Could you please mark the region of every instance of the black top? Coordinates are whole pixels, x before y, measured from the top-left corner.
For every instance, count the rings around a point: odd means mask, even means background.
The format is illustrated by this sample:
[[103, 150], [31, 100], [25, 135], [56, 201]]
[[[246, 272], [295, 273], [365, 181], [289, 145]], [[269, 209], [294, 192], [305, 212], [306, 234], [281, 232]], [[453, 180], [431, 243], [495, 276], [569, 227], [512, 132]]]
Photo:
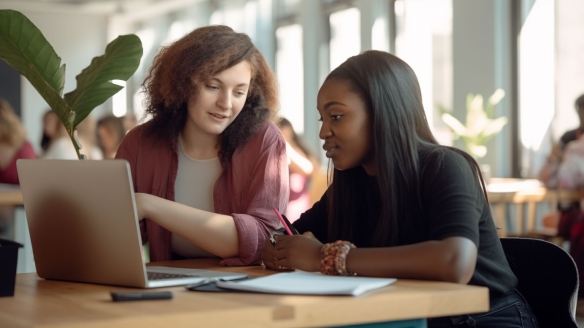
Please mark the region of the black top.
[[[467, 160], [461, 155], [452, 150], [446, 148], [437, 152], [419, 154], [421, 179], [420, 198], [421, 208], [413, 209], [414, 214], [421, 219], [422, 229], [417, 229], [413, 234], [415, 238], [408, 240], [401, 240], [399, 244], [403, 245], [432, 240], [439, 240], [455, 236], [468, 238], [477, 246], [478, 252], [476, 267], [469, 284], [489, 287], [491, 304], [506, 295], [512, 293], [517, 284], [517, 279], [507, 263], [491, 214], [489, 206], [485, 199], [480, 183], [475, 172]], [[328, 189], [321, 199], [293, 224], [300, 233], [311, 231], [321, 242], [332, 242], [328, 236], [327, 228], [328, 212]], [[367, 232], [361, 229], [360, 234], [368, 234], [355, 239], [372, 238], [374, 231], [370, 228]], [[359, 220], [371, 228], [371, 218], [364, 217]], [[379, 188], [370, 188], [376, 192], [379, 196]], [[372, 206], [380, 206], [380, 202], [367, 202], [378, 204]], [[377, 209], [369, 213], [380, 213]], [[352, 241], [358, 248], [359, 243]]]

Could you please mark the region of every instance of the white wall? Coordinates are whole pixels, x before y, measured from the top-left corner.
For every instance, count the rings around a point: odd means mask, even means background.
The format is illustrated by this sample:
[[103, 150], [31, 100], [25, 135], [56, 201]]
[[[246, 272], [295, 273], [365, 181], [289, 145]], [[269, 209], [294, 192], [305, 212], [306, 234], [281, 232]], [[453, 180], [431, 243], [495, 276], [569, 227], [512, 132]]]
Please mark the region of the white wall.
[[542, 167], [551, 148], [551, 141], [549, 137], [549, 131], [554, 115], [555, 96], [554, 83], [554, 62], [558, 51], [554, 47], [554, 30], [555, 26], [554, 17], [554, 0], [537, 0], [529, 7], [524, 9], [522, 15], [524, 19], [519, 34], [518, 44], [519, 60], [519, 75], [518, 79], [519, 87], [519, 133], [521, 152], [521, 176], [527, 178], [536, 178]]
[[[481, 94], [486, 99], [498, 88], [502, 88], [506, 91], [506, 95], [497, 107], [496, 116], [510, 116], [512, 96], [511, 74], [509, 70], [510, 54], [505, 50], [509, 48], [509, 37], [510, 3], [502, 0], [493, 1], [461, 0], [453, 0], [453, 113], [460, 119], [464, 119], [466, 115], [466, 97], [468, 93]], [[502, 131], [487, 143], [488, 152], [486, 156], [479, 160], [479, 164], [490, 164], [491, 176], [495, 177], [509, 177], [511, 173], [510, 123], [504, 127]]]
[[578, 0], [563, 0], [561, 1], [556, 1], [555, 13], [556, 19], [556, 57], [555, 63], [556, 73], [555, 85], [556, 99], [556, 116], [553, 125], [553, 132], [554, 140], [558, 140], [565, 131], [578, 127], [578, 118], [574, 104], [576, 98], [584, 93], [584, 22], [582, 19], [584, 16], [584, 1]]
[[[107, 32], [107, 16], [103, 13], [92, 14], [88, 13], [62, 13], [28, 10], [20, 11], [31, 20], [40, 30], [66, 65], [66, 76], [64, 93], [74, 90], [76, 86], [75, 76], [91, 63], [91, 58], [102, 55], [105, 51]], [[28, 134], [29, 139], [34, 146], [36, 151], [40, 154], [40, 141], [42, 134], [42, 117], [45, 111], [49, 108], [45, 101], [26, 79], [22, 76], [21, 83], [22, 119]], [[107, 106], [103, 105], [95, 109], [94, 115], [104, 111]], [[5, 8], [0, 2], [0, 9], [19, 9], [17, 8]]]

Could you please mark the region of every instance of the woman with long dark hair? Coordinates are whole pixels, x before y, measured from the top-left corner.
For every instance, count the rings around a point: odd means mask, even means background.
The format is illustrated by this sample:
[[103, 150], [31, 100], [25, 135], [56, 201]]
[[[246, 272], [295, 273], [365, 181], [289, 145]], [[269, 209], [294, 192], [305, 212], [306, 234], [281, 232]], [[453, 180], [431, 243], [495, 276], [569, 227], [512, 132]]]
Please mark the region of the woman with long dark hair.
[[153, 119], [131, 130], [124, 139], [115, 156], [126, 159], [131, 165], [138, 214], [141, 224], [144, 242], [149, 241], [151, 261], [162, 261], [174, 259], [218, 256], [224, 265], [247, 265], [259, 262], [263, 243], [280, 223], [271, 209], [285, 210], [288, 198], [288, 173], [285, 151], [285, 142], [276, 125], [272, 123], [278, 108], [276, 80], [264, 59], [247, 35], [238, 33], [225, 26], [210, 26], [197, 29], [169, 46], [162, 49], [157, 56], [143, 85], [147, 95], [147, 112]]
[[266, 266], [273, 269], [291, 268], [337, 275], [356, 275], [445, 281], [489, 287], [491, 312], [477, 315], [431, 319], [430, 327], [450, 327], [460, 323], [482, 327], [533, 327], [534, 317], [527, 303], [515, 289], [517, 281], [505, 258], [491, 214], [480, 169], [471, 156], [457, 149], [438, 145], [430, 130], [425, 116], [419, 84], [413, 71], [405, 62], [390, 54], [378, 51], [368, 51], [351, 58], [330, 73], [319, 91], [317, 106], [322, 122], [320, 133], [326, 155], [335, 164], [332, 183], [319, 202], [301, 216], [293, 225], [303, 236], [275, 236], [275, 243], [265, 242], [262, 259]]

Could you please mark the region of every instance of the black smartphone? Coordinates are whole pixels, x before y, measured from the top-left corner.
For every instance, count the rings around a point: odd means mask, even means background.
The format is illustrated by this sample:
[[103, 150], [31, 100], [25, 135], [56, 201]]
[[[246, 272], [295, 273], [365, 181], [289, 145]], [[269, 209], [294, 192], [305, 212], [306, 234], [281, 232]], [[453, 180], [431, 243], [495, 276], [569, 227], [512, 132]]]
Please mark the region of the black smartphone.
[[117, 302], [128, 301], [152, 300], [171, 299], [174, 297], [171, 291], [150, 291], [146, 292], [142, 291], [137, 292], [110, 292], [113, 301]]

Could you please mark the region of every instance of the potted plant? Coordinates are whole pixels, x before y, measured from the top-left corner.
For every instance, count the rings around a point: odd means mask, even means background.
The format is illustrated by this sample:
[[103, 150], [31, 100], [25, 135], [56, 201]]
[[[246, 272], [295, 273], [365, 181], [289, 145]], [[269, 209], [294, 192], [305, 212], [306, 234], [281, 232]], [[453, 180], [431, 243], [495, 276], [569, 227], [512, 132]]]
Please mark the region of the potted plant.
[[457, 119], [447, 110], [442, 105], [437, 105], [442, 119], [452, 132], [455, 140], [461, 138], [463, 139], [465, 146], [467, 152], [476, 159], [484, 157], [487, 152], [486, 143], [493, 137], [502, 130], [502, 129], [508, 122], [507, 118], [503, 116], [495, 118], [495, 107], [505, 95], [504, 89], [497, 89], [489, 98], [486, 105], [486, 110], [484, 107], [483, 96], [479, 94], [474, 95], [470, 94], [467, 95], [466, 104], [467, 111], [466, 116], [466, 123], [464, 124]]
[[[77, 85], [75, 90], [63, 95], [65, 76], [65, 66], [53, 48], [36, 26], [20, 12], [11, 10], [0, 10], [0, 58], [17, 70], [32, 84], [60, 119], [64, 125], [77, 153], [78, 159], [87, 159], [80, 151], [81, 145], [76, 138], [75, 129], [94, 109], [123, 88], [110, 82], [114, 80], [128, 80], [139, 66], [143, 51], [140, 39], [135, 35], [126, 35], [120, 36], [107, 45], [105, 54], [94, 58], [89, 65], [76, 77]], [[23, 245], [5, 240], [0, 240], [0, 296], [13, 296], [14, 290], [18, 248]]]
[[65, 76], [65, 64], [61, 65], [61, 59], [40, 31], [28, 18], [18, 11], [10, 10], [0, 10], [0, 58], [17, 70], [31, 83], [61, 120], [64, 124], [80, 160], [87, 157], [80, 152], [81, 145], [76, 138], [75, 129], [94, 109], [123, 88], [111, 82], [113, 80], [127, 80], [133, 75], [139, 65], [143, 50], [140, 39], [134, 34], [120, 36], [107, 45], [105, 54], [94, 58], [88, 67], [83, 70], [76, 78], [77, 86], [75, 90], [63, 95]]

